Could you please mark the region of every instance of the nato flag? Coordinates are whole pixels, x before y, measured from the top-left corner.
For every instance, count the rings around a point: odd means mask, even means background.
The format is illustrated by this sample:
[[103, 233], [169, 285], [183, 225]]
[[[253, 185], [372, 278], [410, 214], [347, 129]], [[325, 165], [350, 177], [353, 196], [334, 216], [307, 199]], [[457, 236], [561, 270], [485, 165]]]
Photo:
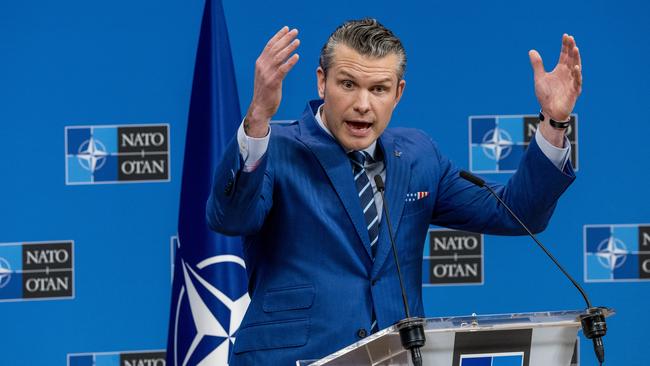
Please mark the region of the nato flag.
[[211, 186], [212, 172], [230, 139], [234, 137], [241, 118], [229, 41], [221, 1], [206, 0], [201, 27], [195, 65], [185, 147], [179, 216], [178, 237], [174, 262], [174, 270], [167, 350], [167, 366], [204, 364], [225, 365], [234, 341], [234, 334], [240, 324], [250, 300], [246, 291], [246, 274], [239, 238], [226, 237], [213, 232], [208, 228], [205, 217], [205, 206]]

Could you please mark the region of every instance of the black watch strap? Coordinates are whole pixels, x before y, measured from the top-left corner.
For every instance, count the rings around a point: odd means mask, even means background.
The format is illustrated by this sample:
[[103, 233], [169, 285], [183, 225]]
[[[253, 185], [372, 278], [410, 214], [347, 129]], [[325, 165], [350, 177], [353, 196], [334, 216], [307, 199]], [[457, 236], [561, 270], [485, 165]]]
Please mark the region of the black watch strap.
[[[564, 122], [559, 122], [554, 120], [549, 117], [548, 121], [551, 126], [555, 128], [561, 129], [565, 129], [569, 127], [570, 123], [570, 118], [568, 121]], [[541, 113], [540, 111], [539, 116], [540, 121], [545, 121], [545, 117], [542, 112]]]

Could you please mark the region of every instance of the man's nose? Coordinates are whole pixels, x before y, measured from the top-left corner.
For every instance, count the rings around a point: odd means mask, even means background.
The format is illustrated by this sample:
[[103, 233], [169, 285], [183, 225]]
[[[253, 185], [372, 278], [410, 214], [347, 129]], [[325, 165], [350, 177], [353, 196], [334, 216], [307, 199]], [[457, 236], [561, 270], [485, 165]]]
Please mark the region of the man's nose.
[[357, 94], [353, 109], [361, 115], [363, 115], [370, 111], [370, 96], [368, 91], [364, 90], [360, 90]]

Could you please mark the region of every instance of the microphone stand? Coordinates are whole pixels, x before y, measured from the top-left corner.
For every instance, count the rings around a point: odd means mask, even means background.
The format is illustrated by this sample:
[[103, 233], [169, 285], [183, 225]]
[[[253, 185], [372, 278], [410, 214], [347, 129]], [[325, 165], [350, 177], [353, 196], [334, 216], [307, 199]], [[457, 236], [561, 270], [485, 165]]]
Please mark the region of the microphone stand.
[[385, 188], [384, 183], [380, 175], [375, 175], [374, 178], [377, 189], [380, 193], [383, 203], [383, 208], [384, 214], [388, 228], [393, 255], [396, 266], [406, 318], [400, 321], [396, 324], [400, 337], [403, 348], [410, 351], [412, 360], [414, 366], [422, 366], [422, 358], [420, 348], [425, 344], [426, 340], [424, 329], [424, 319], [417, 317], [411, 317], [408, 305], [408, 302], [402, 278], [399, 262], [388, 211], [387, 203], [384, 197], [384, 192]]
[[593, 307], [585, 291], [560, 264], [557, 260], [550, 252], [537, 238], [502, 199], [494, 191], [490, 186], [486, 185], [484, 180], [466, 171], [460, 171], [460, 177], [479, 187], [487, 189], [518, 223], [545, 253], [578, 290], [584, 299], [587, 305], [586, 314], [581, 316], [581, 321], [583, 333], [588, 339], [592, 339], [596, 356], [601, 366], [604, 361], [604, 346], [602, 338], [606, 333], [607, 329], [604, 311], [607, 309], [603, 307]]

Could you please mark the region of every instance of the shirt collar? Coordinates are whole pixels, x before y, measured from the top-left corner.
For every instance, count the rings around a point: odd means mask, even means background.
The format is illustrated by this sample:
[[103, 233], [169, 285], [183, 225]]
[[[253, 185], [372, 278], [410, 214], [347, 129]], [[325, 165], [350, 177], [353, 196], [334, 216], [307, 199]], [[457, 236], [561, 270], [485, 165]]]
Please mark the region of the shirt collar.
[[[319, 125], [325, 132], [336, 140], [336, 139], [332, 134], [331, 132], [324, 123], [321, 117], [322, 109], [324, 104], [321, 104], [318, 108], [315, 114], [315, 118]], [[375, 155], [376, 149], [376, 145], [377, 141], [375, 140], [369, 147], [361, 151], [364, 151], [368, 153], [373, 159], [377, 160], [377, 157]], [[352, 151], [353, 150], [349, 150], [345, 152], [348, 153]]]

